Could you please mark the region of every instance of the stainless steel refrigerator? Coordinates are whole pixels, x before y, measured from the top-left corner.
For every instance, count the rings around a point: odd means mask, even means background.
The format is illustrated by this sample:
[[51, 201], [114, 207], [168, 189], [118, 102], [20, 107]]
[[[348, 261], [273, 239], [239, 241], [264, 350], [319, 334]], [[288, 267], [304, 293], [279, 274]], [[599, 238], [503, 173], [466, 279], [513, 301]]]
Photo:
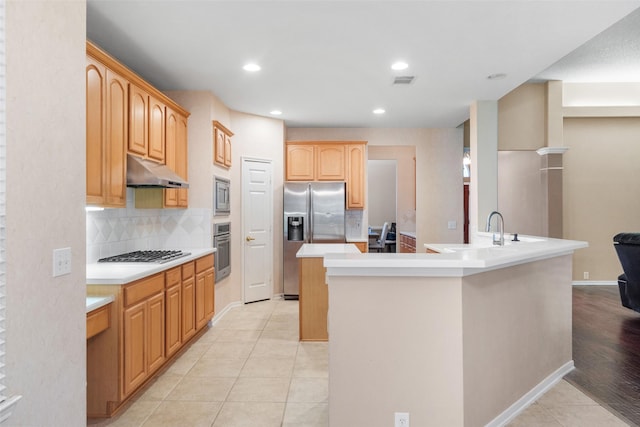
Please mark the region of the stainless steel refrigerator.
[[299, 294], [298, 261], [295, 255], [304, 243], [345, 243], [345, 182], [285, 182], [283, 200], [284, 206], [284, 220], [283, 263], [284, 289], [285, 299], [297, 299]]

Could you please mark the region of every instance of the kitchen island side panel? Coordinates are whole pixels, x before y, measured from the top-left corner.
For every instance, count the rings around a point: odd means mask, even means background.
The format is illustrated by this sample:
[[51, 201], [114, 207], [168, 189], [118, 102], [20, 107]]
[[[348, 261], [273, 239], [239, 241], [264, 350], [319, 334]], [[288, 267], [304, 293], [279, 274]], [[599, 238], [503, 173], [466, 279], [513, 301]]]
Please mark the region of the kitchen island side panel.
[[464, 370], [464, 400], [465, 426], [484, 426], [556, 371], [572, 361], [572, 255], [565, 255], [464, 277], [462, 287]]
[[462, 326], [461, 297], [461, 278], [379, 277], [330, 276], [329, 282], [329, 417], [331, 426], [355, 426], [386, 427], [394, 423], [394, 412], [409, 412], [412, 426], [463, 426]]

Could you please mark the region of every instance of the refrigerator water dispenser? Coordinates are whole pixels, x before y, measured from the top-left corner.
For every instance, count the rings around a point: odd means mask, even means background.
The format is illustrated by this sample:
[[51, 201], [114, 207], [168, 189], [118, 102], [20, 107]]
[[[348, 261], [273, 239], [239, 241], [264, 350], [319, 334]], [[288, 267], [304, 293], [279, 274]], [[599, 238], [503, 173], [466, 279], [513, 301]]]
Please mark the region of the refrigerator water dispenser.
[[304, 217], [288, 217], [288, 226], [287, 235], [289, 241], [303, 241], [303, 233]]

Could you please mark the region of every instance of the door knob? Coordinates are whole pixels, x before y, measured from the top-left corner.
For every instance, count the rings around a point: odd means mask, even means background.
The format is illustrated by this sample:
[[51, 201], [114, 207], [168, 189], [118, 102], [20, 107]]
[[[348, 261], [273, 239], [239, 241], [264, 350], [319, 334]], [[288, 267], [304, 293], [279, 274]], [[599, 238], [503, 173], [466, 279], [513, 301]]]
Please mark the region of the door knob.
[[247, 243], [248, 242], [255, 240], [256, 239], [250, 236], [247, 236], [246, 239]]

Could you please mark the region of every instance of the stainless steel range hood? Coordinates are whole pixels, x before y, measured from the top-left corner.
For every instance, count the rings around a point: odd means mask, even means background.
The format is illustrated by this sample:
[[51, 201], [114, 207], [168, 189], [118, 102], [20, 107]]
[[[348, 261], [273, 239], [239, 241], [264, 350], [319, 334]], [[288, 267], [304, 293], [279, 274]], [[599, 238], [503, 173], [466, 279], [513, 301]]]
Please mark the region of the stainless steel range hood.
[[141, 158], [128, 154], [127, 157], [127, 186], [139, 188], [188, 188], [189, 184], [182, 178], [165, 165]]

